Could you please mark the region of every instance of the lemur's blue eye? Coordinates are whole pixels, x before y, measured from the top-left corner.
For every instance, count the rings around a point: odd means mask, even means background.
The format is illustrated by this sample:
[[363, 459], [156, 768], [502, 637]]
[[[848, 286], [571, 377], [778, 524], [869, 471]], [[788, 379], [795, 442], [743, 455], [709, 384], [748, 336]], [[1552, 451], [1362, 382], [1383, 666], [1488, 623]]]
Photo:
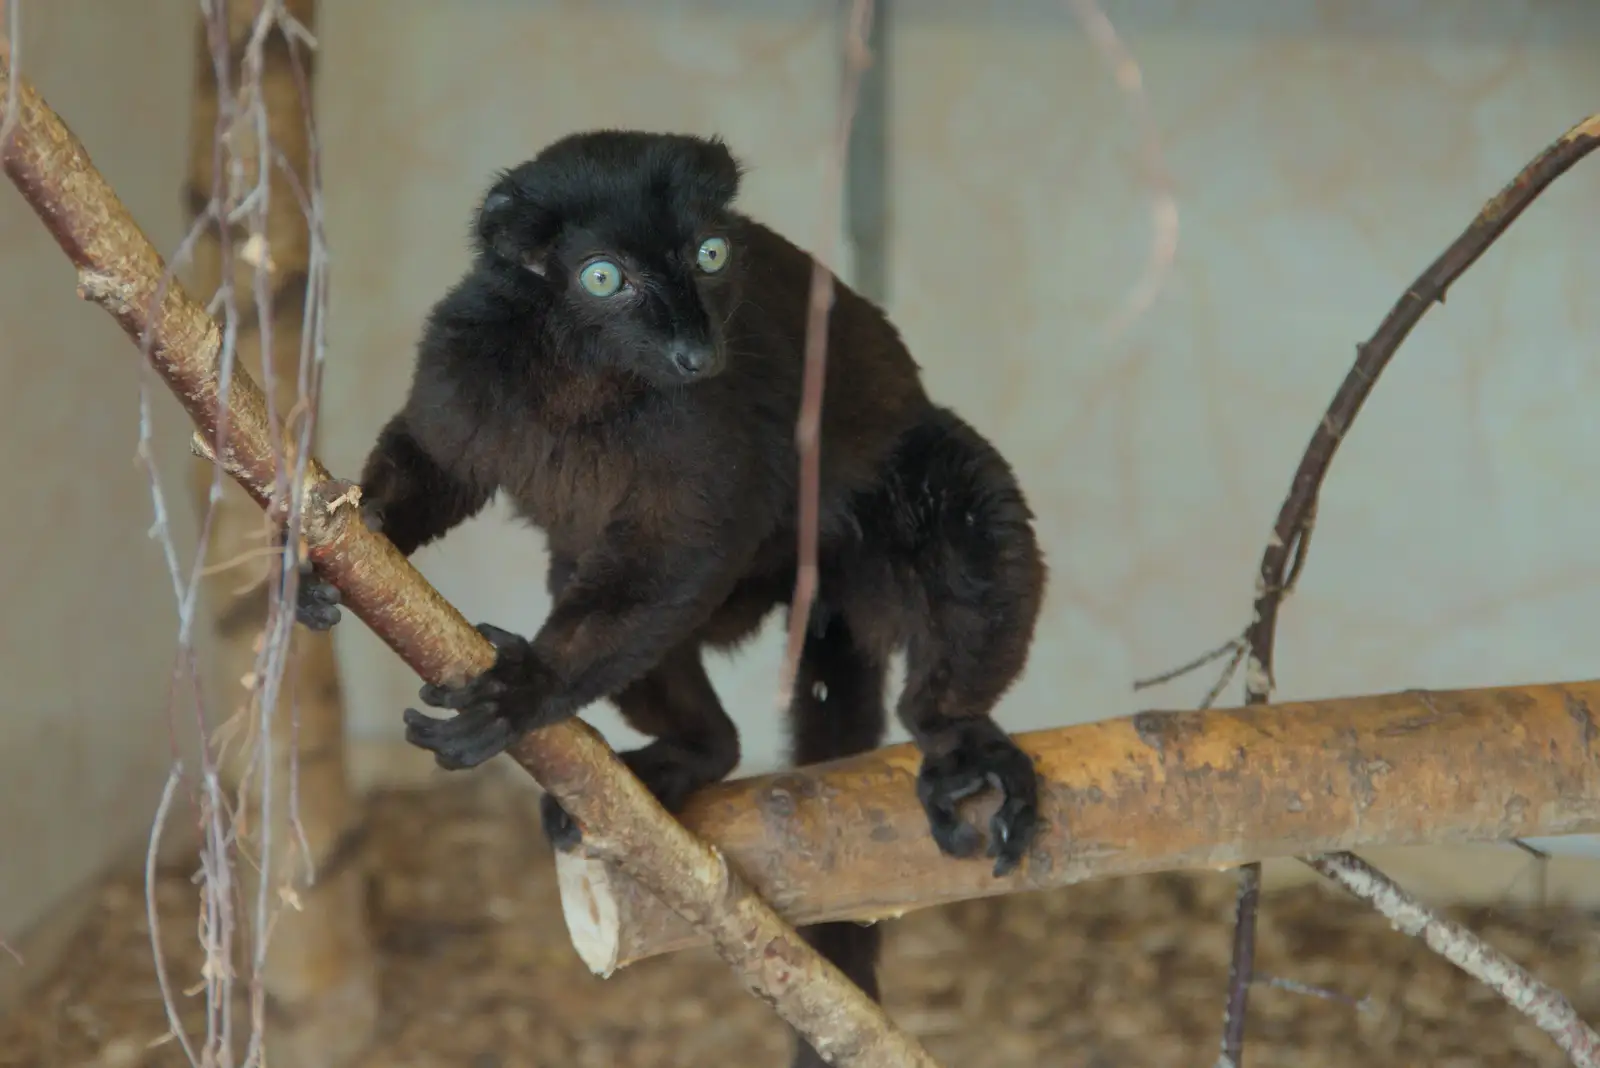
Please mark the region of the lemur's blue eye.
[[620, 289], [622, 282], [622, 274], [620, 268], [614, 263], [604, 260], [597, 260], [585, 266], [580, 273], [580, 282], [587, 292], [596, 297], [608, 297], [614, 294]]
[[720, 237], [712, 237], [705, 240], [699, 248], [697, 255], [697, 264], [704, 273], [714, 273], [721, 270], [727, 261], [728, 251], [728, 242]]

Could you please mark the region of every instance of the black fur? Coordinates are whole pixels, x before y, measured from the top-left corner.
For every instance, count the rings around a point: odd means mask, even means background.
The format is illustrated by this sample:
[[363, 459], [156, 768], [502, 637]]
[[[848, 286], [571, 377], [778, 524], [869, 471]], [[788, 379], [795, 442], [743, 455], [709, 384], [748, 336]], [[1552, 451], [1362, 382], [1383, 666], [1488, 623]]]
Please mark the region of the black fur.
[[[719, 140], [607, 130], [569, 136], [497, 179], [474, 225], [475, 262], [428, 316], [408, 401], [383, 430], [361, 476], [366, 518], [407, 554], [448, 532], [501, 492], [548, 537], [553, 610], [531, 640], [484, 624], [499, 653], [492, 669], [461, 687], [424, 686], [423, 702], [461, 713], [445, 720], [406, 710], [407, 737], [449, 768], [473, 767], [500, 752], [517, 736], [607, 697], [654, 742], [624, 759], [669, 808], [729, 773], [740, 757], [737, 733], [705, 675], [701, 649], [734, 647], [791, 596], [796, 564], [797, 458], [794, 444], [812, 263], [808, 253], [731, 207], [741, 168]], [[830, 322], [821, 454], [820, 581], [792, 707], [794, 758], [804, 765], [877, 747], [885, 726], [885, 666], [895, 648], [907, 650], [907, 683], [896, 712], [926, 756], [916, 789], [942, 851], [970, 857], [981, 836], [955, 816], [958, 801], [991, 785], [1005, 798], [988, 834], [997, 875], [1016, 867], [1032, 842], [1038, 796], [1032, 764], [988, 715], [1025, 665], [1047, 575], [1024, 498], [1007, 463], [972, 427], [925, 396], [918, 368], [881, 310], [839, 284]], [[829, 923], [805, 935], [875, 997], [877, 929]], [[338, 619], [337, 596], [314, 578], [303, 584], [301, 621], [321, 629]], [[576, 842], [580, 830], [547, 798], [545, 826], [558, 847]], [[820, 1063], [803, 1043], [796, 1064]]]

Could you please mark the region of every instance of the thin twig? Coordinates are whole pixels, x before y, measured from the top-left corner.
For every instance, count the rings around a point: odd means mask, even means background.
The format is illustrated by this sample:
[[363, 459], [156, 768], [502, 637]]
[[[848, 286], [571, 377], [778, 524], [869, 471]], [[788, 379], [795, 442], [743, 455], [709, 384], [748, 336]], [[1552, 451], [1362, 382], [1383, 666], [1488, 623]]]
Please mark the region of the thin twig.
[[1536, 860], [1543, 862], [1551, 859], [1551, 854], [1548, 852], [1519, 839], [1514, 839], [1511, 844]]
[[1332, 853], [1303, 858], [1308, 865], [1387, 917], [1399, 931], [1422, 940], [1431, 949], [1500, 994], [1515, 1009], [1552, 1037], [1577, 1068], [1600, 1068], [1600, 1036], [1581, 1019], [1568, 999], [1466, 928], [1444, 918], [1420, 903], [1376, 868], [1350, 853]]
[[[1248, 649], [1245, 688], [1246, 704], [1268, 702], [1274, 685], [1274, 638], [1279, 607], [1304, 565], [1319, 494], [1336, 451], [1394, 353], [1431, 306], [1443, 302], [1447, 291], [1518, 217], [1557, 178], [1600, 144], [1600, 113], [1576, 125], [1535, 157], [1517, 176], [1483, 206], [1466, 230], [1423, 272], [1396, 303], [1369, 340], [1357, 347], [1357, 358], [1317, 426], [1292, 479], [1258, 568], [1252, 622], [1244, 634]], [[1241, 1059], [1250, 976], [1254, 973], [1254, 931], [1259, 893], [1259, 864], [1241, 868], [1237, 907], [1237, 925], [1218, 1068], [1237, 1068]], [[1363, 864], [1350, 854], [1330, 854], [1322, 863]], [[1517, 1006], [1512, 990], [1497, 986], [1496, 990]], [[1405, 895], [1399, 887], [1389, 883], [1395, 894]]]
[[1132, 687], [1135, 691], [1172, 682], [1221, 659], [1227, 659], [1217, 679], [1203, 697], [1197, 707], [1201, 710], [1212, 708], [1229, 685], [1250, 648], [1247, 640], [1242, 634], [1184, 664], [1157, 675], [1135, 681]]
[[1256, 919], [1262, 878], [1261, 863], [1252, 863], [1239, 868], [1235, 910], [1235, 926], [1230, 957], [1230, 965], [1224, 1015], [1224, 1037], [1216, 1068], [1238, 1068], [1242, 1054], [1243, 1036], [1255, 958]]
[[181, 763], [174, 763], [163, 790], [152, 825], [147, 849], [144, 874], [147, 921], [157, 981], [171, 1034], [176, 1038], [191, 1065], [198, 1066], [199, 1062], [181, 1020], [168, 975], [164, 953], [161, 944], [161, 930], [156, 895], [156, 887], [160, 841], [178, 785], [182, 777]]
[[1241, 636], [1230, 639], [1226, 642], [1188, 662], [1157, 675], [1135, 680], [1132, 687], [1135, 691], [1167, 684], [1226, 657], [1233, 656], [1246, 645], [1244, 638]]
[[1258, 974], [1251, 979], [1254, 984], [1267, 986], [1287, 992], [1334, 1002], [1347, 1005], [1359, 1012], [1370, 1012], [1374, 1007], [1370, 997], [1356, 998], [1346, 994], [1314, 986], [1295, 980]]
[[832, 161], [824, 191], [823, 229], [813, 263], [806, 332], [802, 397], [795, 438], [799, 459], [796, 580], [792, 598], [785, 656], [780, 673], [778, 702], [785, 709], [791, 701], [819, 576], [817, 560], [821, 419], [825, 379], [829, 322], [833, 298], [833, 276], [825, 261], [830, 260], [848, 162], [848, 145], [857, 107], [861, 77], [873, 59], [867, 45], [873, 11], [873, 0], [853, 0], [844, 43], [844, 76], [840, 99]]

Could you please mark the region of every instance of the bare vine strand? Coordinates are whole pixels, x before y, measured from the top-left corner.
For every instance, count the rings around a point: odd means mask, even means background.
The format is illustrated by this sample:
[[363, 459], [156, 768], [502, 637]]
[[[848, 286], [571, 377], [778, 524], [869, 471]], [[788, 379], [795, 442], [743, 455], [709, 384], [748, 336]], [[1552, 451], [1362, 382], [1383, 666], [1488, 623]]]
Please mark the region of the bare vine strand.
[[833, 276], [827, 264], [833, 245], [848, 163], [848, 148], [859, 97], [860, 82], [872, 59], [868, 44], [873, 14], [873, 0], [853, 0], [843, 46], [844, 71], [831, 161], [823, 198], [823, 229], [813, 263], [805, 342], [802, 396], [795, 437], [799, 460], [796, 579], [791, 604], [786, 645], [777, 698], [780, 709], [787, 708], [791, 700], [818, 582], [818, 501], [820, 489], [821, 422], [827, 357], [828, 327], [833, 300]]

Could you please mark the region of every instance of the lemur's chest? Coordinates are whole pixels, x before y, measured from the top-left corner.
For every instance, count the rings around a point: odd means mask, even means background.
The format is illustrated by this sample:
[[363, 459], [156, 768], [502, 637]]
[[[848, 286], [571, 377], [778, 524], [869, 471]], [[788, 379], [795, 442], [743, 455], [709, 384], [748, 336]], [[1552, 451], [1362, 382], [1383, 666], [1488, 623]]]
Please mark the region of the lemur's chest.
[[500, 472], [499, 484], [519, 514], [562, 543], [597, 539], [637, 489], [642, 467], [631, 441], [599, 430], [564, 428], [558, 431], [536, 423], [517, 428], [515, 447], [505, 451], [518, 459]]
[[[767, 509], [755, 499], [769, 479], [759, 427], [746, 411], [730, 403], [726, 384], [712, 381], [692, 390], [647, 392], [610, 405], [575, 404], [569, 408], [526, 412], [524, 418], [501, 423], [492, 430], [507, 439], [495, 452], [518, 460], [499, 473], [498, 483], [521, 515], [547, 532], [550, 541], [580, 553], [600, 540], [614, 523], [628, 523], [666, 538], [704, 536], [701, 528], [727, 521], [730, 506], [761, 513]], [[783, 444], [791, 449], [792, 427], [785, 426]]]

